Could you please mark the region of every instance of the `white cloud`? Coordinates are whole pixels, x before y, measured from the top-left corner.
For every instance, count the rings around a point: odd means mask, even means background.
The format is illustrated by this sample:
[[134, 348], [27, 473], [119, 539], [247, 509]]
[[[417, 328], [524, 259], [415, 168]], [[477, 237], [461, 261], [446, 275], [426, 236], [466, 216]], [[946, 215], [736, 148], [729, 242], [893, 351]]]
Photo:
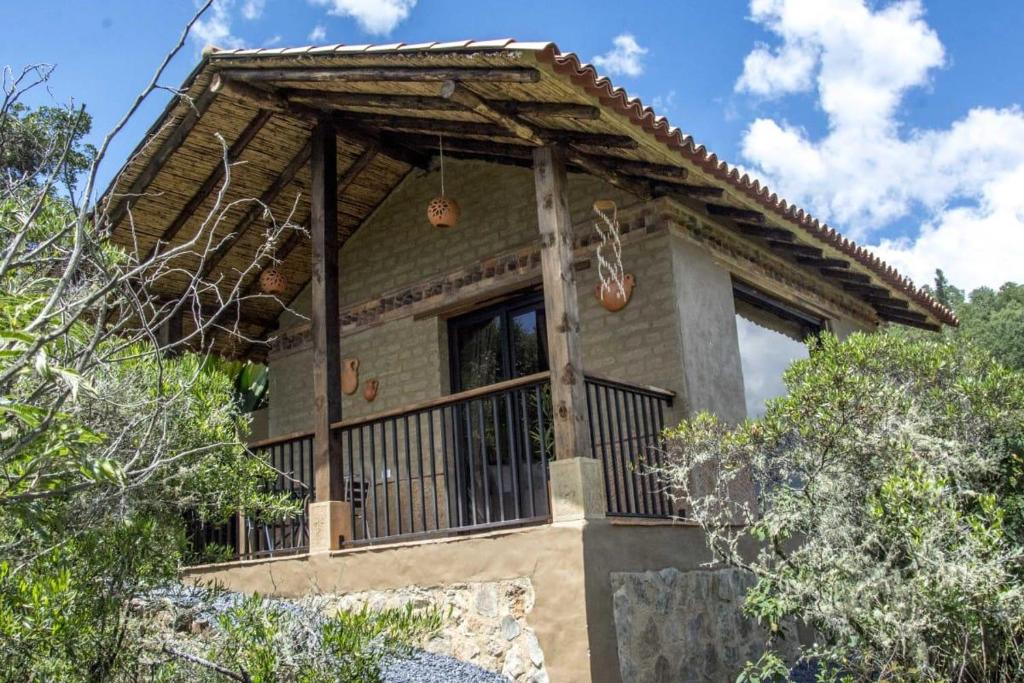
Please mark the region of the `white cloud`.
[[326, 38], [326, 28], [322, 25], [316, 25], [310, 32], [308, 35], [308, 40], [314, 43], [318, 43], [324, 41]]
[[751, 0], [751, 17], [779, 38], [777, 46], [756, 45], [747, 56], [735, 90], [769, 98], [813, 90], [829, 127], [819, 139], [784, 121], [761, 117], [750, 123], [741, 145], [742, 156], [780, 193], [859, 238], [878, 241], [878, 230], [915, 215], [926, 217], [919, 234], [907, 241], [882, 240], [879, 251], [919, 282], [930, 280], [935, 267], [943, 267], [958, 286], [997, 285], [1007, 279], [1020, 278], [1019, 260], [1024, 249], [1024, 214], [1019, 189], [1024, 167], [1024, 113], [1018, 108], [975, 108], [945, 129], [921, 130], [908, 128], [900, 118], [900, 105], [909, 89], [928, 87], [930, 72], [946, 64], [946, 53], [935, 31], [926, 23], [920, 0], [901, 0], [876, 10], [863, 0]]
[[622, 75], [634, 77], [641, 75], [643, 71], [642, 58], [649, 50], [640, 46], [632, 34], [620, 34], [613, 39], [613, 47], [609, 51], [602, 55], [595, 56], [592, 60], [595, 65], [605, 71], [609, 76]]
[[206, 12], [193, 26], [190, 34], [193, 40], [201, 46], [212, 45], [225, 49], [243, 48], [245, 44], [242, 39], [232, 33], [232, 22], [231, 11], [235, 0], [216, 0]]
[[383, 35], [389, 34], [396, 26], [407, 18], [418, 0], [310, 0], [313, 4], [328, 7], [328, 13], [335, 16], [354, 18], [362, 30], [370, 34]]
[[662, 116], [668, 116], [668, 112], [675, 108], [676, 100], [676, 92], [674, 89], [663, 95], [658, 95], [652, 98], [651, 102], [651, 106], [657, 115]]
[[265, 6], [266, 0], [246, 0], [243, 4], [241, 12], [243, 17], [248, 20], [254, 20], [258, 19], [262, 16]]

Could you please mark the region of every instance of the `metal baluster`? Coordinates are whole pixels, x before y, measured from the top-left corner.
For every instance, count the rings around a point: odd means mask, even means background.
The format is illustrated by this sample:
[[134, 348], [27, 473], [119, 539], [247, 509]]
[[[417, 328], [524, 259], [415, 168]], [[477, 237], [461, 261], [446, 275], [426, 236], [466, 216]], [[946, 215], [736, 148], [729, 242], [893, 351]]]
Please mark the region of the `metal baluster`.
[[524, 456], [526, 460], [528, 481], [527, 488], [529, 495], [530, 518], [537, 517], [534, 490], [533, 450], [532, 448], [529, 430], [530, 415], [528, 405], [528, 394], [526, 388], [520, 392], [520, 402], [523, 419], [522, 420], [524, 451]]
[[647, 475], [646, 454], [642, 447], [643, 431], [641, 419], [639, 413], [638, 392], [632, 391], [627, 395], [631, 406], [631, 426], [634, 435], [632, 440], [636, 467], [635, 477], [637, 477], [642, 498], [642, 510], [637, 511], [643, 514], [648, 515], [652, 514], [653, 508], [650, 498], [649, 482]]
[[620, 459], [622, 464], [623, 480], [627, 500], [629, 501], [628, 511], [631, 515], [636, 512], [637, 505], [635, 484], [630, 473], [630, 463], [628, 453], [628, 435], [625, 431], [625, 425], [623, 421], [620, 391], [612, 388], [611, 392], [615, 414], [616, 430], [618, 438]]
[[484, 411], [484, 403], [482, 399], [475, 401], [477, 408], [477, 420], [480, 433], [480, 445], [482, 484], [484, 495], [484, 502], [485, 518], [487, 523], [491, 523], [491, 516], [489, 484], [487, 473], [489, 456], [487, 450]]
[[609, 446], [615, 480], [615, 488], [618, 501], [617, 512], [624, 515], [629, 512], [628, 494], [625, 483], [618, 429], [613, 417], [613, 398], [612, 390], [605, 384], [602, 389], [607, 422]]
[[[612, 491], [616, 486], [615, 474], [609, 457], [607, 440], [605, 419], [603, 415], [602, 407], [603, 403], [600, 397], [600, 386], [593, 383], [590, 387], [596, 404], [597, 430], [600, 437], [600, 449], [603, 462], [607, 508], [609, 512], [616, 513], [620, 500], [617, 490], [613, 504]], [[598, 442], [592, 441], [592, 447], [596, 449]]]
[[[406, 461], [406, 472], [407, 490], [409, 510], [409, 532], [415, 532], [415, 516], [413, 504], [413, 476], [411, 466], [411, 452], [409, 422], [409, 414], [403, 415], [403, 427]], [[397, 420], [395, 422], [397, 426]]]
[[[431, 475], [434, 497], [434, 529], [438, 531], [441, 527], [439, 519], [438, 489], [436, 471], [436, 460], [435, 433], [434, 424], [435, 410], [427, 410], [428, 426], [429, 452]], [[447, 477], [445, 477], [446, 485], [447, 487]]]
[[472, 425], [470, 413], [471, 409], [471, 403], [467, 403], [463, 404], [465, 408], [463, 413], [465, 428], [465, 438], [467, 446], [467, 453], [468, 457], [466, 483], [469, 491], [468, 498], [468, 504], [469, 518], [471, 525], [476, 525], [476, 496], [474, 456], [475, 452], [474, 440], [472, 437]]
[[497, 396], [492, 394], [490, 398], [492, 420], [494, 425], [494, 437], [498, 488], [497, 492], [500, 521], [505, 522], [504, 490], [503, 485], [503, 463], [500, 430], [500, 422], [498, 417], [497, 400]]
[[[538, 385], [535, 390], [537, 399], [539, 439], [539, 444], [541, 456], [541, 465], [544, 484], [543, 489], [545, 495], [548, 487], [546, 485], [549, 477], [548, 464], [548, 451], [544, 420], [541, 385]], [[547, 500], [547, 511], [549, 517], [551, 512], [550, 500]]]
[[[419, 411], [414, 417], [416, 425], [417, 458], [418, 468], [418, 476], [421, 494], [421, 517], [422, 531], [427, 532], [426, 501], [426, 496], [425, 492], [426, 484], [426, 479], [424, 475], [423, 441], [421, 425], [421, 419], [424, 413]], [[436, 498], [436, 488], [434, 494]]]
[[513, 398], [519, 390], [513, 390], [503, 394], [505, 402], [507, 427], [510, 468], [512, 478], [513, 500], [513, 506], [515, 519], [521, 519], [520, 491], [519, 478], [519, 459], [516, 455], [514, 422], [512, 404], [513, 406]]
[[[399, 461], [397, 427], [397, 419], [388, 419], [391, 426], [392, 446], [395, 468], [394, 472], [395, 486], [395, 506], [397, 525], [397, 534], [401, 535], [403, 532], [401, 502], [401, 471]], [[388, 496], [389, 501], [391, 496]]]

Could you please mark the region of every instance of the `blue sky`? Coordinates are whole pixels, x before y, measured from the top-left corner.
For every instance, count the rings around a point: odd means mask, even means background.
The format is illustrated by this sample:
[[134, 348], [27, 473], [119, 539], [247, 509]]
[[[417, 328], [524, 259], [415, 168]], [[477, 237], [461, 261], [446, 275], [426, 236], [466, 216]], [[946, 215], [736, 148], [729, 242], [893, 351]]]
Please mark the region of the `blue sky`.
[[[1019, 0], [870, 2], [866, 0], [654, 0], [647, 2], [388, 0], [220, 0], [163, 80], [176, 86], [196, 62], [203, 42], [249, 47], [510, 37], [526, 40], [553, 40], [564, 50], [572, 50], [709, 148], [767, 181], [773, 189], [875, 250], [921, 283], [940, 265], [959, 283], [970, 287], [1024, 280], [1024, 84], [1024, 4]], [[192, 1], [95, 0], [84, 2], [14, 0], [7, 9], [14, 26], [0, 46], [0, 65], [56, 64], [48, 92], [37, 92], [33, 101], [83, 101], [92, 113], [97, 138], [117, 120], [196, 8]], [[151, 103], [114, 144], [103, 177], [108, 179], [164, 105], [166, 97]]]

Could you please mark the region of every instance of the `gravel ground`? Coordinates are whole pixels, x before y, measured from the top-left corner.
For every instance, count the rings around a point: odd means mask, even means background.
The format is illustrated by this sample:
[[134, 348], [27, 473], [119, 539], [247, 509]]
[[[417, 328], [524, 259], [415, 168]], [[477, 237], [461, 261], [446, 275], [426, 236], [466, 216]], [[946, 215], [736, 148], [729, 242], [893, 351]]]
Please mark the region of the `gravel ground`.
[[[507, 680], [500, 674], [448, 656], [419, 650], [409, 659], [395, 659], [384, 664], [383, 679], [386, 683], [503, 683]], [[139, 602], [148, 604], [171, 603], [178, 609], [191, 612], [190, 621], [215, 622], [217, 615], [236, 605], [242, 598], [241, 594], [230, 592], [218, 593], [211, 601], [207, 590], [188, 586], [176, 586], [152, 591]], [[311, 611], [308, 605], [289, 600], [271, 598], [267, 601], [274, 603], [278, 608], [295, 614], [305, 619], [312, 626], [323, 617], [318, 613]]]
[[425, 652], [419, 652], [409, 659], [394, 661], [386, 665], [383, 676], [384, 683], [443, 683], [447, 682], [470, 683], [505, 683], [505, 677], [499, 674], [448, 656]]

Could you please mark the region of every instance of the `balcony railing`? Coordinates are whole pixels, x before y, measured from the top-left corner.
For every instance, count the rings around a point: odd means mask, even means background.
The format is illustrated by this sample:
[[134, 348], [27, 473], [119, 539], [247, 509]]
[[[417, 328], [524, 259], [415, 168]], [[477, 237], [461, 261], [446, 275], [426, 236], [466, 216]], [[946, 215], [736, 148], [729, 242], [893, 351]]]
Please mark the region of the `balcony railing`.
[[586, 381], [587, 408], [593, 456], [603, 461], [607, 509], [609, 515], [666, 518], [674, 515], [669, 492], [656, 473], [662, 463], [660, 435], [664, 428], [664, 410], [672, 405], [673, 394], [667, 391], [588, 375]]
[[359, 419], [347, 420], [334, 425], [341, 442], [341, 462], [348, 500], [352, 501], [353, 544], [371, 543], [425, 535], [464, 532], [548, 520], [547, 464], [552, 452], [548, 374], [542, 373]]
[[[369, 544], [543, 522], [549, 519], [548, 463], [554, 452], [549, 373], [537, 374], [369, 416], [337, 422], [331, 427], [339, 441], [345, 500], [350, 501], [352, 537], [344, 539], [346, 546]], [[674, 399], [671, 392], [588, 375], [585, 382], [592, 455], [603, 463], [608, 513], [617, 516], [672, 517], [673, 511], [668, 491], [660, 483], [655, 469], [661, 465], [660, 434], [664, 427], [664, 411]], [[288, 493], [298, 504], [303, 513], [282, 521], [266, 522], [243, 516], [222, 525], [191, 525], [193, 548], [232, 546], [243, 559], [305, 552], [309, 545], [308, 504], [314, 499], [313, 436], [306, 431], [250, 444], [251, 451], [264, 457], [278, 473], [270, 488]]]

